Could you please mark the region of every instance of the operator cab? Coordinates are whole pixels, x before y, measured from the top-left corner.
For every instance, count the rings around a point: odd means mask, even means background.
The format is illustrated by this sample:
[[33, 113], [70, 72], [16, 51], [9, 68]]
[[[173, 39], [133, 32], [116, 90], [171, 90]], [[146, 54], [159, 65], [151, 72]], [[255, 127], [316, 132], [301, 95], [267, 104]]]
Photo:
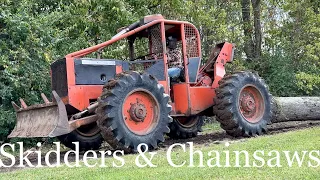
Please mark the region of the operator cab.
[[[129, 26], [134, 27], [136, 29], [142, 26], [146, 26], [153, 21], [162, 20], [164, 27], [162, 32], [162, 22], [157, 23], [127, 37], [129, 54], [128, 62], [130, 68], [127, 70], [133, 70], [146, 72], [155, 76], [160, 81], [165, 81], [166, 76], [164, 73], [169, 66], [164, 67], [164, 55], [166, 56], [168, 52], [167, 44], [162, 41], [167, 41], [168, 37], [173, 37], [177, 39], [177, 45], [176, 49], [181, 52], [181, 56], [183, 64], [183, 71], [182, 75], [185, 82], [190, 83], [195, 83], [197, 79], [201, 58], [200, 37], [197, 29], [191, 24], [187, 22], [166, 20], [160, 15], [153, 15], [145, 17], [139, 21]], [[120, 32], [117, 34], [121, 34], [121, 30]], [[122, 28], [122, 30], [126, 28]]]

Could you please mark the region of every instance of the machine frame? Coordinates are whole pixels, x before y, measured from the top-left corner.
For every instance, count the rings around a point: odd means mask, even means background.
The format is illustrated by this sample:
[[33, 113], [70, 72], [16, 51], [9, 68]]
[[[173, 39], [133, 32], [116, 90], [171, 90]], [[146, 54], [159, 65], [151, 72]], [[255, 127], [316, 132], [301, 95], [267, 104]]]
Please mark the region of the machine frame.
[[[166, 26], [171, 25], [180, 26], [180, 30], [182, 46], [182, 50], [185, 74], [185, 81], [180, 83], [174, 84], [172, 87], [174, 100], [171, 102], [172, 108], [171, 116], [189, 116], [198, 114], [213, 106], [213, 98], [207, 98], [215, 96], [215, 90], [214, 89], [218, 87], [218, 81], [223, 78], [226, 72], [224, 66], [227, 62], [231, 62], [233, 58], [234, 45], [226, 42], [216, 46], [216, 50], [210, 57], [205, 65], [200, 68], [201, 58], [201, 42], [199, 32], [195, 26], [188, 22], [180, 21], [167, 20], [160, 16], [151, 16], [144, 19], [144, 24], [121, 35], [116, 36], [109, 40], [100, 44], [75, 52], [69, 54], [65, 56], [66, 61], [67, 83], [68, 92], [66, 96], [59, 94], [62, 100], [66, 105], [70, 105], [80, 111], [85, 110], [89, 105], [91, 101], [98, 98], [101, 94], [103, 85], [76, 85], [75, 63], [73, 62], [87, 55], [100, 50], [116, 42], [129, 37], [142, 31], [152, 26], [159, 24], [160, 28], [163, 54], [166, 54]], [[198, 78], [194, 82], [190, 82], [188, 70], [189, 61], [192, 57], [188, 56], [188, 52], [192, 47], [197, 51], [192, 53], [199, 59], [196, 77], [201, 73], [208, 74], [210, 72], [209, 76], [213, 77], [213, 84], [204, 86], [200, 83]], [[191, 47], [187, 47], [186, 33], [189, 31], [193, 31], [196, 44]], [[168, 80], [159, 80], [158, 82], [163, 85], [167, 94], [170, 94], [170, 86]], [[164, 66], [164, 72], [165, 79], [168, 79], [168, 75], [167, 56], [163, 56]], [[120, 73], [124, 71], [122, 65], [116, 65], [116, 74]]]

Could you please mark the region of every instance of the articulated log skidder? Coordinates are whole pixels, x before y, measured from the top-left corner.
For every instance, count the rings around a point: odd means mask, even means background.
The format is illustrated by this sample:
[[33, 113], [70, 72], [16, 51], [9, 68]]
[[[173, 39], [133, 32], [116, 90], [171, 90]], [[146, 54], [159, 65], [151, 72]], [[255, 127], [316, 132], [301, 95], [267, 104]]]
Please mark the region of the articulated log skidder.
[[[56, 137], [67, 147], [74, 148], [73, 142], [79, 142], [81, 150], [98, 149], [104, 140], [114, 148], [125, 148], [134, 151], [140, 143], [145, 143], [152, 149], [157, 148], [159, 143], [164, 141], [166, 134], [173, 138], [188, 138], [196, 135], [201, 129], [204, 116], [216, 116], [222, 127], [229, 134], [235, 136], [248, 136], [261, 135], [267, 131], [267, 125], [273, 118], [273, 100], [266, 84], [257, 74], [247, 71], [226, 75], [225, 64], [232, 62], [234, 53], [234, 45], [227, 42], [216, 45], [206, 63], [201, 63], [201, 52], [200, 35], [195, 26], [188, 22], [167, 20], [160, 15], [150, 15], [122, 29], [108, 41], [67, 55], [51, 64], [52, 94], [52, 102], [42, 93], [44, 104], [29, 106], [20, 98], [21, 107], [12, 102], [17, 115], [17, 123], [9, 137]], [[175, 37], [177, 41], [177, 48], [181, 53], [183, 62], [179, 79], [168, 78], [168, 37]], [[101, 53], [106, 47], [123, 51], [121, 58], [101, 57], [109, 53]], [[98, 58], [88, 58], [88, 54], [98, 52]]]

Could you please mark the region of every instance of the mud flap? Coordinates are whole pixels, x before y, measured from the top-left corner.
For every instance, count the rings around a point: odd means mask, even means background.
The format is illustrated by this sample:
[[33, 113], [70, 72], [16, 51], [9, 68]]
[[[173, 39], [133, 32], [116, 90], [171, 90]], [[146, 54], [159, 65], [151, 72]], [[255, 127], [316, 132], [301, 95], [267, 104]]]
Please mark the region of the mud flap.
[[8, 137], [10, 138], [17, 137], [54, 137], [70, 133], [74, 129], [69, 126], [67, 113], [66, 110], [65, 105], [61, 99], [55, 91], [53, 91], [53, 102], [49, 102], [45, 95], [41, 94], [42, 97], [45, 102], [44, 104], [38, 104], [30, 106], [27, 106], [24, 101], [20, 98], [21, 105], [22, 107], [17, 106], [13, 101], [12, 104], [16, 112], [17, 120], [16, 125], [11, 133]]

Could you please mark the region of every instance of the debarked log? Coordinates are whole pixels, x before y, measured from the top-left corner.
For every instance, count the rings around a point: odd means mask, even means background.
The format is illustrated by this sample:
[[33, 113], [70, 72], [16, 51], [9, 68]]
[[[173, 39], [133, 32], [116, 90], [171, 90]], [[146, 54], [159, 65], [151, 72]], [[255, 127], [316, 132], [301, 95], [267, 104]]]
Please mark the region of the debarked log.
[[282, 122], [289, 121], [294, 121], [315, 120], [320, 120], [320, 97], [274, 97], [273, 110], [273, 114], [272, 123]]

